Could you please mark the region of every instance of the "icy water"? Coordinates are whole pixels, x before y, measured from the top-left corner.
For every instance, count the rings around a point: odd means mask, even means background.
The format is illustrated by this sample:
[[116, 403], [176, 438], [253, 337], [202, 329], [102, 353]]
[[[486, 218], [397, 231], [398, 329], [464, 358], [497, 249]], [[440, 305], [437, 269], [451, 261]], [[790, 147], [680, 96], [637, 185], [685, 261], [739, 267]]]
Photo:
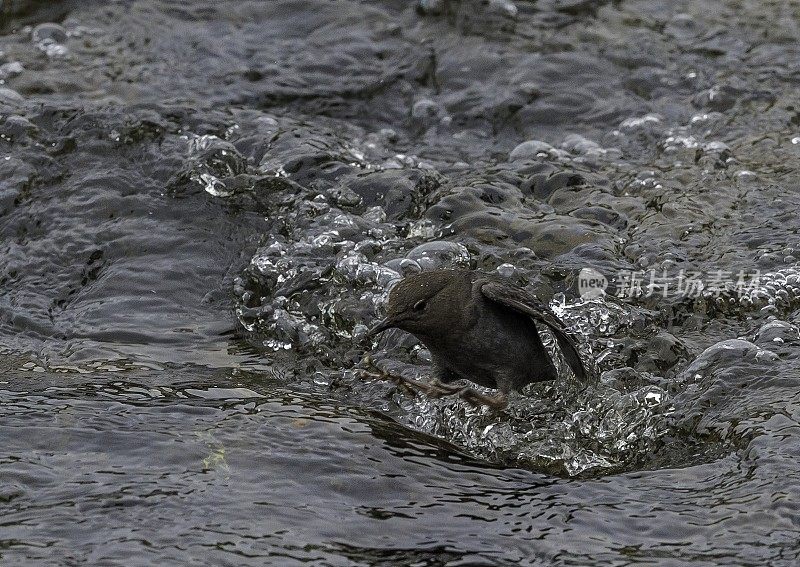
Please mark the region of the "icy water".
[[[795, 566], [800, 558], [800, 258], [800, 7], [781, 1], [424, 0], [219, 2], [164, 0], [69, 1], [3, 0], [0, 7], [0, 557], [1, 565], [384, 565], [388, 566], [593, 565]], [[500, 415], [453, 398], [415, 398], [363, 371], [427, 380], [429, 354], [399, 330], [369, 340], [365, 330], [382, 315], [389, 289], [403, 274], [455, 266], [497, 273], [539, 295], [580, 338], [583, 352], [596, 362], [597, 382], [578, 385], [561, 362], [562, 380], [531, 386]], [[580, 294], [581, 270], [609, 282], [606, 296]]]

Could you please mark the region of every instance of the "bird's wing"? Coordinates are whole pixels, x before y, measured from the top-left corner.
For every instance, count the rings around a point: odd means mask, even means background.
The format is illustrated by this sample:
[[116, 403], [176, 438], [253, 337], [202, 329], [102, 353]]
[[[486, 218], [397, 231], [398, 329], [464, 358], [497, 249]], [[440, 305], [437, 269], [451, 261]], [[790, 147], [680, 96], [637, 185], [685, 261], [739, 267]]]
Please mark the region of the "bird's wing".
[[489, 300], [528, 316], [547, 325], [552, 331], [564, 355], [565, 359], [579, 380], [586, 380], [587, 373], [577, 348], [575, 338], [565, 329], [563, 324], [548, 308], [544, 306], [531, 294], [520, 288], [509, 286], [499, 282], [489, 281], [480, 286], [480, 291]]

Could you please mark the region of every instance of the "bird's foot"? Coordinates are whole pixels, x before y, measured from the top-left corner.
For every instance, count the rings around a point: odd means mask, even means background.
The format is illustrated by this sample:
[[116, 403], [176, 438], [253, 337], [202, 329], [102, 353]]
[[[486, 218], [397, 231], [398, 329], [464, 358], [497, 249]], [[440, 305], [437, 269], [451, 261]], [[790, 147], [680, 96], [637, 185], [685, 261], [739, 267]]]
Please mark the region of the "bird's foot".
[[428, 384], [432, 390], [439, 395], [435, 397], [440, 397], [457, 394], [465, 388], [460, 386], [443, 383], [442, 381], [437, 378], [433, 378]]
[[486, 395], [476, 391], [468, 387], [463, 387], [456, 394], [458, 397], [471, 404], [477, 406], [484, 405], [496, 410], [502, 410], [506, 408], [508, 401], [507, 397], [504, 393], [500, 392], [492, 396]]
[[364, 361], [372, 370], [360, 370], [360, 374], [364, 378], [383, 380], [392, 382], [405, 391], [413, 395], [420, 393], [435, 399], [450, 396], [455, 396], [476, 407], [487, 406], [496, 410], [502, 410], [507, 406], [506, 394], [500, 393], [494, 396], [487, 396], [476, 391], [471, 388], [445, 384], [436, 379], [428, 383], [417, 381], [394, 374], [388, 372], [375, 366], [370, 358]]
[[371, 360], [366, 360], [366, 363], [375, 370], [360, 369], [357, 371], [359, 376], [364, 379], [372, 379], [392, 382], [407, 392], [413, 395], [417, 393], [419, 384], [401, 376], [390, 373], [382, 369], [379, 369], [373, 365]]

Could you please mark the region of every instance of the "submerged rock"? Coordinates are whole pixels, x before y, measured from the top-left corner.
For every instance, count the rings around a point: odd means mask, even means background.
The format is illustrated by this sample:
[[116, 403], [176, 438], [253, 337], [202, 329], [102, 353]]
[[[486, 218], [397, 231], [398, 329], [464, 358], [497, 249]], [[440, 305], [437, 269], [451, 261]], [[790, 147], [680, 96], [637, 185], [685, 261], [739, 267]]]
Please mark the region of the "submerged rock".
[[715, 371], [733, 367], [743, 362], [750, 362], [767, 363], [776, 361], [779, 357], [774, 353], [764, 349], [753, 343], [742, 339], [728, 339], [715, 344], [709, 347], [700, 354], [684, 372], [683, 375], [690, 379], [698, 379]]

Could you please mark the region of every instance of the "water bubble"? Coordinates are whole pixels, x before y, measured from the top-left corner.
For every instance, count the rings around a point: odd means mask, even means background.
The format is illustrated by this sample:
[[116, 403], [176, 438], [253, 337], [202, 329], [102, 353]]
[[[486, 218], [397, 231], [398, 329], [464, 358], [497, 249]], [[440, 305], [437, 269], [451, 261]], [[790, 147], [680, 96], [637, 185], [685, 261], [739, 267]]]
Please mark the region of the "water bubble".
[[509, 263], [505, 263], [498, 266], [496, 270], [499, 275], [503, 277], [510, 278], [514, 276], [518, 272], [517, 267]]
[[362, 218], [367, 221], [372, 223], [379, 224], [386, 222], [387, 218], [386, 211], [380, 206], [374, 206], [369, 208], [362, 214]]
[[42, 23], [35, 27], [31, 36], [32, 40], [40, 50], [46, 53], [48, 57], [55, 57], [67, 55], [68, 49], [64, 44], [68, 37], [66, 30], [60, 25], [53, 23]]
[[54, 23], [42, 23], [35, 27], [32, 32], [32, 41], [37, 43], [49, 40], [55, 43], [64, 43], [68, 37], [66, 30], [58, 24]]
[[389, 143], [395, 143], [398, 141], [399, 137], [396, 131], [392, 129], [388, 128], [384, 128], [378, 131], [378, 135], [382, 138]]
[[341, 234], [336, 230], [330, 230], [316, 236], [310, 237], [310, 242], [313, 247], [318, 248], [322, 248], [327, 247], [341, 240]]
[[580, 154], [597, 153], [601, 151], [601, 147], [597, 143], [577, 134], [571, 134], [566, 136], [561, 146], [564, 149], [574, 154]]
[[660, 123], [662, 120], [662, 116], [655, 114], [648, 114], [642, 117], [633, 117], [626, 119], [620, 124], [620, 128], [628, 130], [640, 128], [645, 125], [656, 124]]
[[407, 253], [406, 258], [416, 261], [423, 271], [428, 271], [445, 267], [467, 267], [470, 260], [470, 255], [467, 249], [461, 244], [448, 241], [435, 241], [422, 244], [416, 247]]
[[686, 148], [693, 149], [698, 147], [699, 145], [698, 141], [693, 136], [675, 135], [666, 138], [663, 143], [665, 152], [681, 148]]
[[274, 351], [287, 350], [291, 350], [292, 346], [290, 342], [280, 341], [273, 339], [268, 339], [263, 342], [264, 346]]
[[422, 15], [439, 15], [443, 13], [446, 0], [418, 0], [417, 5], [417, 11]]
[[532, 159], [542, 155], [547, 155], [553, 148], [550, 144], [537, 140], [528, 140], [516, 146], [509, 154], [509, 161]]
[[490, 5], [494, 11], [500, 13], [509, 18], [515, 18], [518, 14], [518, 9], [514, 3], [507, 0], [490, 0]]
[[410, 223], [407, 228], [407, 238], [418, 238], [429, 239], [441, 236], [438, 228], [428, 219], [424, 219]]
[[730, 149], [728, 145], [722, 142], [717, 141], [714, 141], [703, 144], [702, 149], [706, 152], [711, 153], [715, 153], [730, 152]]
[[212, 175], [207, 173], [201, 173], [196, 178], [197, 182], [201, 185], [206, 192], [216, 197], [227, 197], [233, 194], [233, 191], [227, 190], [225, 183]]
[[232, 144], [213, 135], [203, 135], [189, 138], [188, 143], [189, 147], [190, 165], [189, 178], [200, 185], [207, 192], [216, 197], [229, 197], [235, 192], [228, 188], [224, 179], [243, 173], [246, 169], [246, 161]]
[[511, 393], [504, 417], [482, 408], [476, 408], [452, 399], [420, 400], [410, 409], [409, 424], [416, 428], [444, 438], [463, 447], [471, 453], [510, 466], [526, 466], [572, 475], [593, 471], [610, 470], [633, 461], [658, 442], [668, 429], [664, 418], [672, 409], [669, 396], [660, 388], [650, 385], [625, 394], [608, 387], [579, 391], [569, 384], [549, 385], [530, 385], [523, 394]]
[[445, 111], [439, 104], [432, 100], [428, 99], [421, 99], [414, 103], [412, 107], [411, 114], [412, 118], [426, 125], [431, 125], [441, 120], [445, 115]]
[[701, 114], [693, 115], [690, 120], [690, 124], [700, 124], [708, 121], [713, 113], [705, 113]]

